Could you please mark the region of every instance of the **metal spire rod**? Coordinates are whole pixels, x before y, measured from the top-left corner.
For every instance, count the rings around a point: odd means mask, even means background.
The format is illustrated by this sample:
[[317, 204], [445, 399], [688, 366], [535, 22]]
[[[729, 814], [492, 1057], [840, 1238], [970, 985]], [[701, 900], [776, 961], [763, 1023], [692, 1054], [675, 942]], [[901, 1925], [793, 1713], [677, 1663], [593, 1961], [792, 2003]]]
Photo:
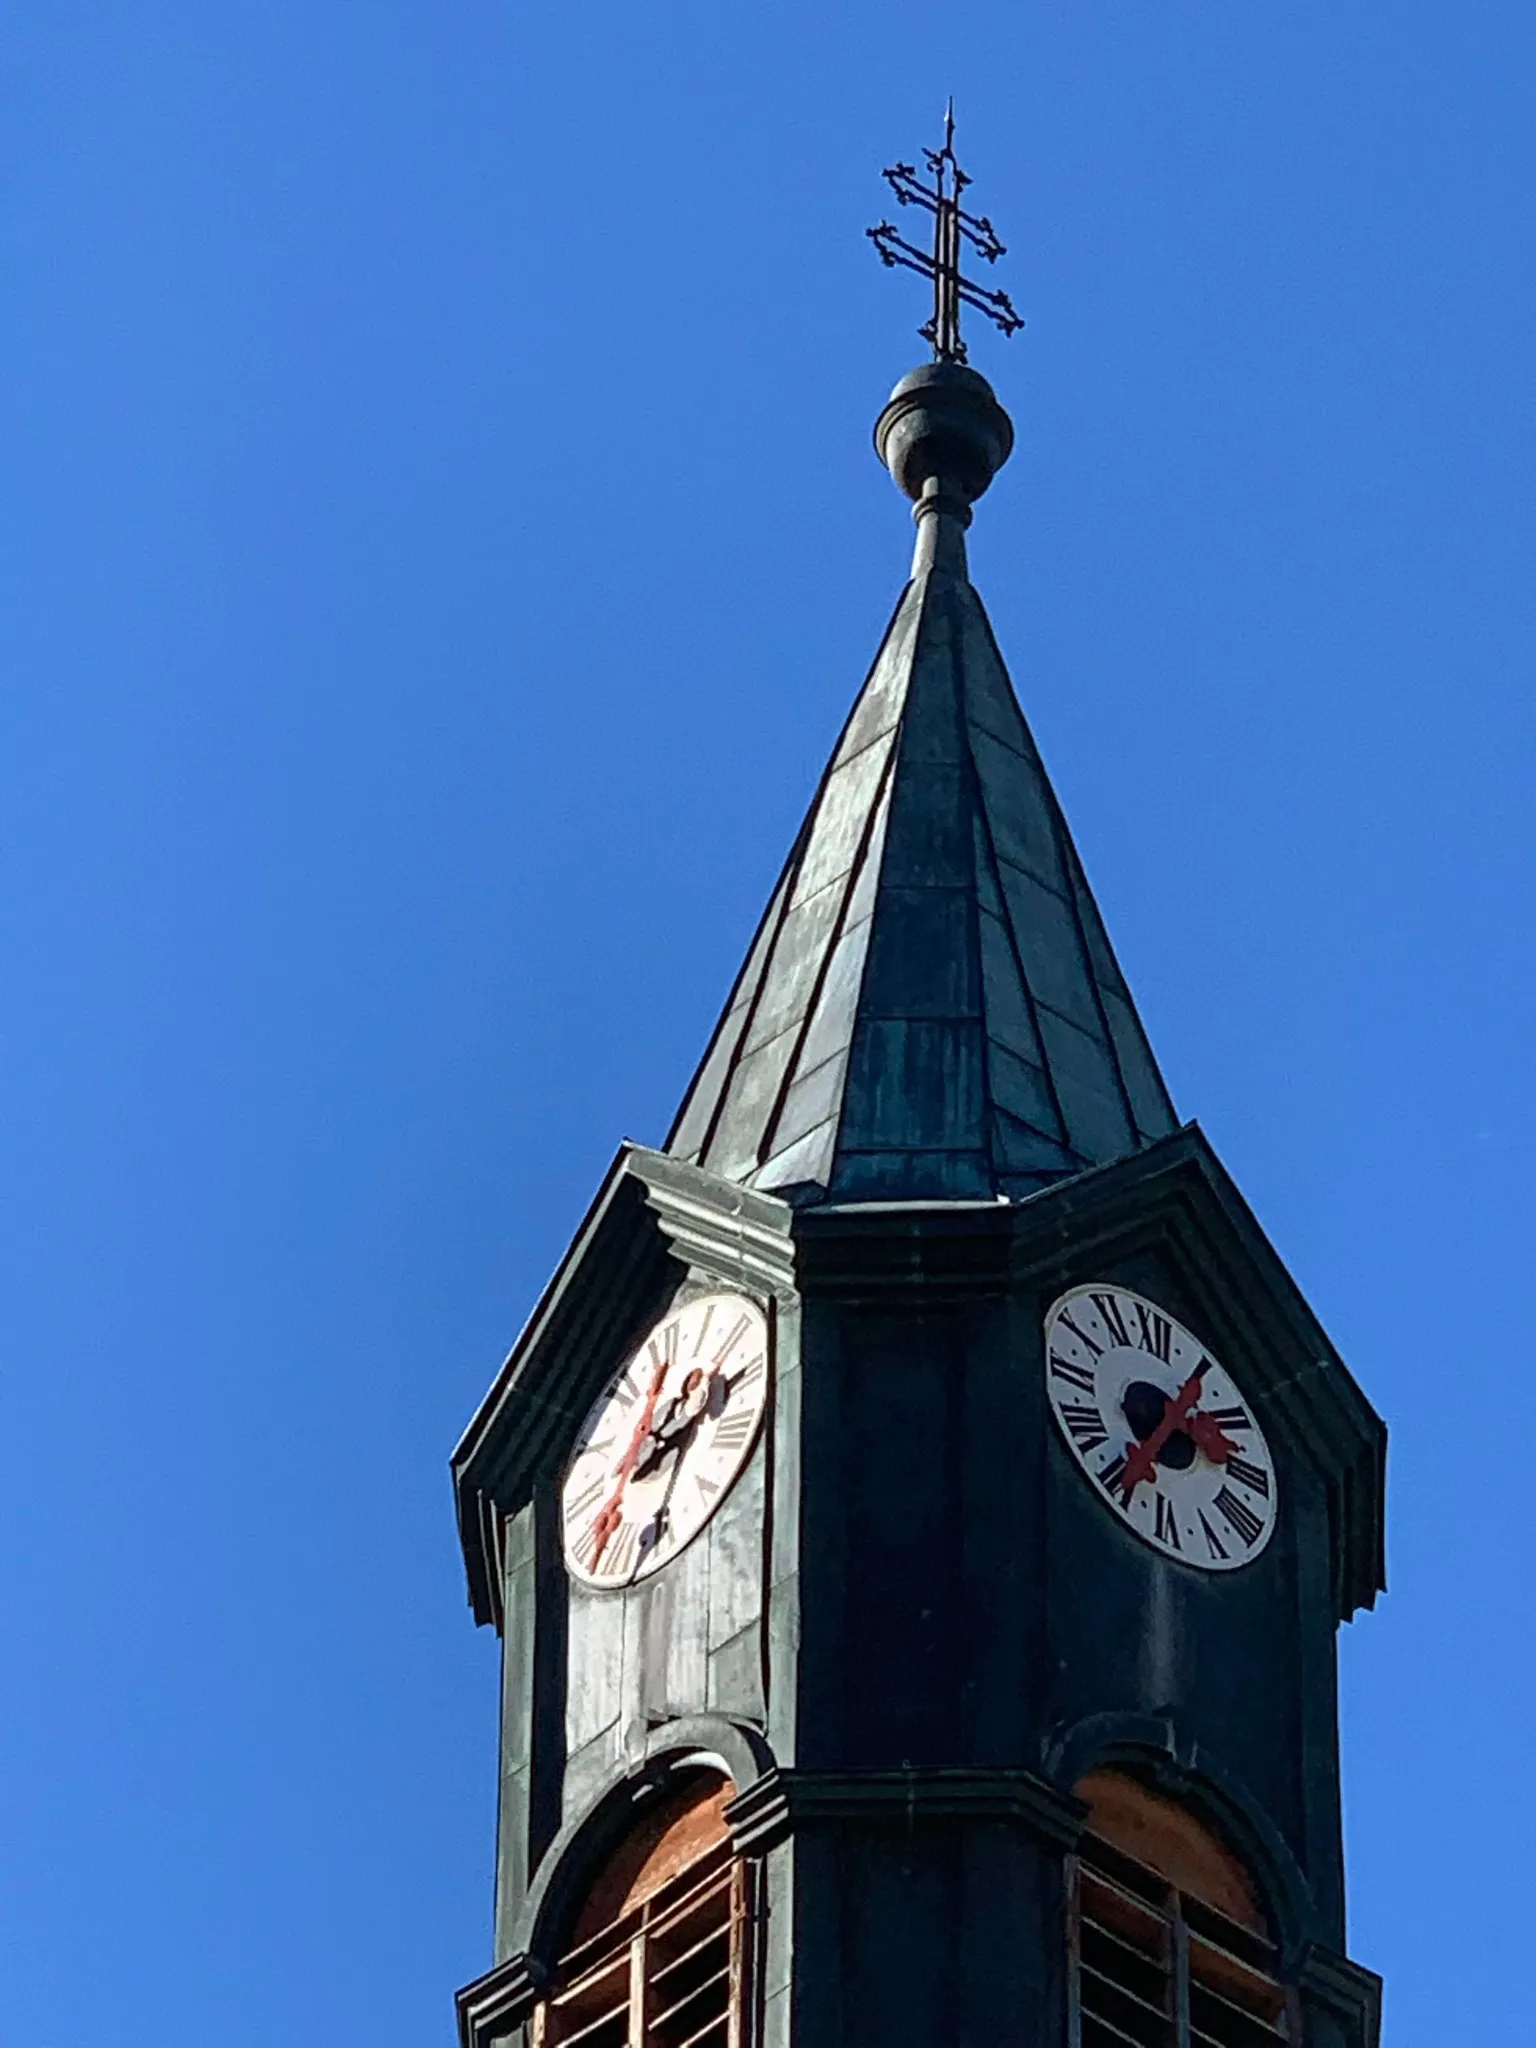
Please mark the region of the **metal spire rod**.
[[968, 355], [960, 334], [960, 308], [963, 303], [985, 314], [1007, 335], [1025, 324], [1003, 291], [985, 289], [963, 275], [960, 267], [963, 244], [967, 244], [989, 264], [1007, 252], [988, 219], [963, 210], [959, 199], [971, 180], [959, 165], [953, 149], [954, 119], [952, 98], [946, 109], [943, 148], [922, 152], [933, 183], [922, 182], [914, 166], [900, 162], [882, 172], [900, 204], [921, 206], [935, 217], [932, 253], [905, 240], [887, 220], [866, 231], [885, 265], [905, 267], [933, 280], [934, 308], [932, 319], [918, 331], [930, 342], [937, 360], [965, 363]]

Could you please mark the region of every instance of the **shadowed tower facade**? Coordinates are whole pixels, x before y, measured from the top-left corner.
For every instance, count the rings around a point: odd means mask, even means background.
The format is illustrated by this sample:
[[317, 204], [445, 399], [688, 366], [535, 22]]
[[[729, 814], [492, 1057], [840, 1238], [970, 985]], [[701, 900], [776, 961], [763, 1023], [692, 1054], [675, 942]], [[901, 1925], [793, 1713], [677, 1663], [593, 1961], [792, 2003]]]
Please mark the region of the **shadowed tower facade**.
[[886, 173], [898, 198], [932, 217], [932, 251], [876, 228], [879, 253], [933, 281], [932, 360], [900, 382], [876, 425], [876, 447], [917, 516], [915, 564], [663, 1150], [626, 1145], [453, 1459], [472, 1608], [504, 1641], [495, 1958], [458, 1999], [461, 2042], [650, 2048], [831, 2048], [863, 2043], [1376, 2048], [1380, 1986], [1346, 1955], [1334, 1635], [1381, 1587], [1384, 1431], [1196, 1124], [1180, 1124], [966, 566], [965, 529], [1013, 443], [1010, 421], [959, 342], [962, 304], [1017, 327], [1009, 301], [963, 275], [961, 253], [1003, 254], [990, 222], [968, 211], [951, 129], [925, 166]]

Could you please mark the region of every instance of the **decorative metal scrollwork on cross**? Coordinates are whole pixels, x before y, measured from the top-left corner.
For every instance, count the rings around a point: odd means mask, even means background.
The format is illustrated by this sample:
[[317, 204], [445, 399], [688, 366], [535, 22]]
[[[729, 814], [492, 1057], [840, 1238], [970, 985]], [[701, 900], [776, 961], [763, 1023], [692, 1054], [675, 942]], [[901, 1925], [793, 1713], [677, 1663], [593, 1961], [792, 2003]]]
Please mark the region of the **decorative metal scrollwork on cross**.
[[885, 265], [908, 268], [933, 280], [935, 312], [919, 332], [930, 342], [937, 360], [964, 363], [968, 355], [960, 334], [960, 309], [963, 302], [986, 315], [1008, 336], [1024, 325], [1004, 291], [984, 289], [962, 274], [960, 265], [963, 242], [990, 264], [1007, 252], [988, 219], [963, 210], [959, 199], [971, 181], [958, 164], [953, 149], [954, 118], [952, 101], [946, 111], [944, 148], [923, 153], [933, 184], [923, 183], [913, 165], [898, 163], [882, 172], [901, 206], [919, 205], [934, 216], [934, 240], [931, 254], [904, 239], [887, 220], [867, 231]]

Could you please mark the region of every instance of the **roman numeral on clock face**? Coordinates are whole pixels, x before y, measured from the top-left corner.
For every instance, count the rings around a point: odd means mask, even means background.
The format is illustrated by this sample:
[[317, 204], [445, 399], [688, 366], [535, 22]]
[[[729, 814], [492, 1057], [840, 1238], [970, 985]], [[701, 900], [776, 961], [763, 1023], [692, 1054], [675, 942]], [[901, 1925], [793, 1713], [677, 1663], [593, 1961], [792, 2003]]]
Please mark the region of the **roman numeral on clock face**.
[[1263, 1524], [1259, 1516], [1223, 1484], [1215, 1497], [1213, 1505], [1247, 1547], [1251, 1548], [1261, 1532]]
[[1102, 1356], [1105, 1347], [1087, 1333], [1073, 1318], [1070, 1311], [1062, 1310], [1059, 1321], [1096, 1357]]
[[657, 1369], [670, 1369], [676, 1358], [679, 1334], [679, 1324], [675, 1320], [668, 1323], [648, 1341], [648, 1348], [652, 1362]]
[[1239, 1406], [1208, 1410], [1212, 1420], [1225, 1430], [1248, 1430], [1252, 1428], [1251, 1420], [1245, 1409]]
[[640, 1537], [640, 1529], [638, 1523], [626, 1521], [618, 1526], [604, 1549], [596, 1569], [602, 1577], [616, 1579], [626, 1577], [635, 1563]]
[[1113, 1493], [1119, 1484], [1126, 1467], [1126, 1457], [1118, 1456], [1098, 1474], [1098, 1480], [1107, 1492]]
[[728, 1355], [749, 1327], [749, 1319], [744, 1315], [739, 1317], [712, 1357], [712, 1362], [718, 1366], [722, 1364]]
[[1116, 1346], [1129, 1347], [1131, 1340], [1118, 1299], [1111, 1293], [1094, 1293], [1091, 1298], [1112, 1344]]
[[1063, 1403], [1059, 1411], [1061, 1418], [1081, 1451], [1090, 1452], [1108, 1440], [1108, 1433], [1103, 1424], [1099, 1409], [1091, 1404]]
[[1182, 1550], [1178, 1521], [1172, 1502], [1161, 1491], [1155, 1495], [1156, 1511], [1156, 1538], [1174, 1549]]
[[577, 1521], [591, 1508], [595, 1507], [603, 1493], [606, 1482], [605, 1475], [599, 1472], [598, 1477], [582, 1489], [580, 1493], [567, 1499], [565, 1503], [564, 1518], [567, 1526]]
[[1050, 1355], [1050, 1375], [1089, 1394], [1095, 1391], [1095, 1381], [1092, 1369], [1077, 1364], [1065, 1358], [1053, 1351]]
[[745, 1410], [721, 1416], [715, 1425], [710, 1441], [710, 1449], [739, 1450], [745, 1444], [754, 1427], [755, 1416], [751, 1411]]
[[1138, 1301], [1134, 1306], [1138, 1322], [1138, 1345], [1164, 1363], [1169, 1363], [1172, 1333], [1171, 1322], [1157, 1311]]
[[1232, 1479], [1250, 1490], [1268, 1498], [1270, 1491], [1269, 1474], [1260, 1467], [1241, 1457], [1233, 1457], [1228, 1460], [1226, 1468], [1228, 1474]]

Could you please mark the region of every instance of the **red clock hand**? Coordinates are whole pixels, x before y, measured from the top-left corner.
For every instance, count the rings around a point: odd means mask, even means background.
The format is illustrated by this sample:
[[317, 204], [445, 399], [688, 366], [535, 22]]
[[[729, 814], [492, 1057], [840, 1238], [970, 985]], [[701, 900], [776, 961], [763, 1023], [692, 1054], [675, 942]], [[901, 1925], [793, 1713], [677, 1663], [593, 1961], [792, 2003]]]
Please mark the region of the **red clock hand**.
[[644, 1407], [629, 1446], [615, 1471], [618, 1482], [613, 1493], [595, 1517], [592, 1526], [595, 1540], [589, 1567], [594, 1572], [608, 1542], [622, 1519], [621, 1503], [629, 1479], [638, 1460], [641, 1448], [649, 1434], [662, 1387], [666, 1377], [669, 1360], [663, 1359], [657, 1366]]
[[1239, 1448], [1226, 1435], [1221, 1425], [1212, 1414], [1197, 1412], [1187, 1418], [1186, 1429], [1198, 1447], [1213, 1463], [1224, 1464], [1237, 1454]]
[[1202, 1358], [1199, 1365], [1169, 1403], [1162, 1418], [1150, 1436], [1130, 1449], [1124, 1470], [1118, 1482], [1125, 1502], [1129, 1504], [1136, 1486], [1153, 1477], [1158, 1454], [1170, 1435], [1187, 1421], [1199, 1398], [1203, 1377], [1210, 1364], [1210, 1359]]

